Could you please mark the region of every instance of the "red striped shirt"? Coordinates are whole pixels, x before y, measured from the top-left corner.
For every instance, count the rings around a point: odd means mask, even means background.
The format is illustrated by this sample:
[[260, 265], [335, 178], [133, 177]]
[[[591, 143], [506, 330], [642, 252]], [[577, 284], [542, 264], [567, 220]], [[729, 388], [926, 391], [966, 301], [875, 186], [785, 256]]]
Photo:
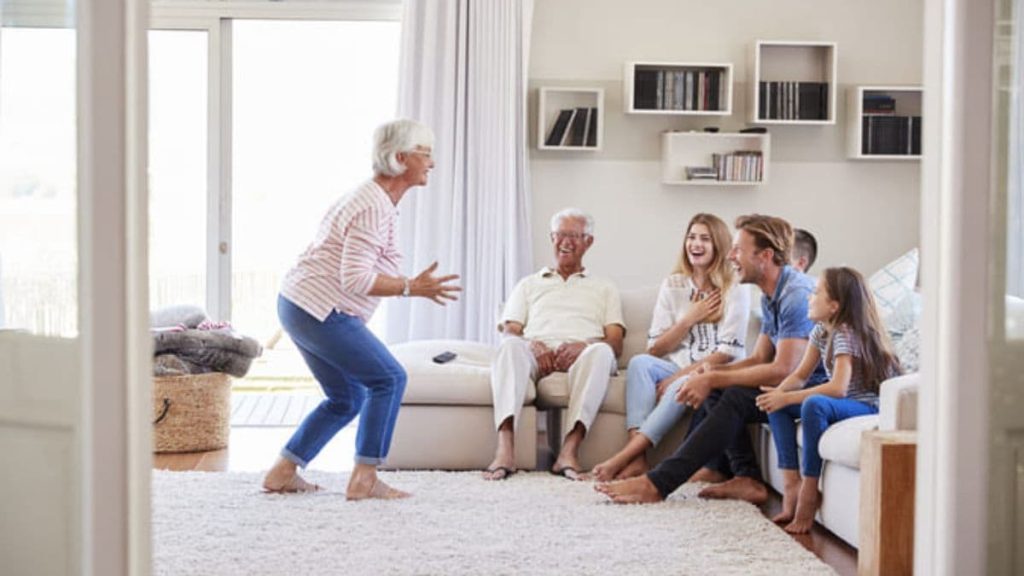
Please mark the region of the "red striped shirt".
[[401, 256], [396, 247], [396, 224], [398, 211], [385, 191], [372, 179], [344, 196], [332, 206], [322, 221], [315, 239], [300, 256], [297, 264], [285, 275], [280, 294], [322, 322], [334, 310], [369, 321], [381, 298], [368, 294], [378, 275], [398, 276]]

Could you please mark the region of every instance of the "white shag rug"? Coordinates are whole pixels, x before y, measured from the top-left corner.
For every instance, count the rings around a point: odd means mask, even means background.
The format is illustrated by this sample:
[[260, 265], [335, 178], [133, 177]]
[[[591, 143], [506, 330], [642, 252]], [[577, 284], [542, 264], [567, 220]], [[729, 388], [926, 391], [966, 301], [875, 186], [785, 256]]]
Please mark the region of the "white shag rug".
[[295, 495], [273, 495], [260, 493], [261, 473], [153, 472], [154, 574], [165, 575], [464, 574], [783, 574], [787, 576], [833, 574], [833, 570], [764, 517], [756, 507], [743, 502], [702, 500], [695, 496], [698, 486], [685, 486], [662, 504], [625, 506], [610, 504], [586, 482], [573, 482], [545, 473], [522, 473], [502, 482], [484, 482], [476, 472], [382, 472], [382, 479], [415, 495], [408, 500], [347, 502], [343, 497], [348, 475], [309, 471], [307, 479], [328, 487], [326, 492]]

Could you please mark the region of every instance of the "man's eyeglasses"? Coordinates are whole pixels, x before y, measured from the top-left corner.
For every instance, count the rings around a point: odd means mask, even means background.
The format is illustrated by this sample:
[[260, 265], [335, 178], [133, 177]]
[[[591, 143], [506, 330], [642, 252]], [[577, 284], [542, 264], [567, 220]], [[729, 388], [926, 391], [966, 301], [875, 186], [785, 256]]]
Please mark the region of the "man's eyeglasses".
[[416, 154], [421, 156], [427, 159], [432, 159], [432, 150], [427, 150], [415, 149], [407, 152], [407, 153], [412, 154]]
[[589, 234], [573, 232], [563, 232], [560, 231], [551, 233], [551, 238], [556, 241], [569, 240], [577, 241], [581, 240], [590, 236]]

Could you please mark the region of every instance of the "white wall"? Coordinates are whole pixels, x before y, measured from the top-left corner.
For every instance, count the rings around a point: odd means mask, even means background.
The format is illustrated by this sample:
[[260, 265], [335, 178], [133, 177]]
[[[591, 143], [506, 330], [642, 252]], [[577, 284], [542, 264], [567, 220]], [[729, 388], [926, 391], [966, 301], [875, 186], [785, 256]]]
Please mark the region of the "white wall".
[[[530, 53], [531, 114], [535, 114], [537, 86], [593, 86], [605, 88], [604, 149], [599, 152], [536, 151], [536, 118], [530, 118], [534, 246], [535, 266], [547, 265], [552, 259], [547, 233], [550, 214], [571, 204], [591, 212], [597, 220], [596, 242], [585, 260], [589, 268], [616, 281], [622, 289], [657, 283], [673, 266], [687, 221], [695, 212], [714, 212], [730, 224], [740, 214], [759, 212], [782, 216], [816, 234], [821, 248], [816, 268], [847, 263], [868, 274], [919, 242], [920, 164], [915, 161], [847, 161], [844, 136], [846, 88], [857, 84], [921, 84], [923, 7], [920, 0], [881, 1], [731, 0], [536, 0]], [[837, 123], [833, 126], [768, 126], [772, 139], [770, 183], [757, 187], [715, 188], [665, 186], [660, 183], [660, 133], [667, 129], [691, 129], [716, 125], [729, 132], [747, 126], [748, 73], [754, 40], [830, 40], [838, 43]], [[625, 115], [622, 106], [623, 63], [635, 60], [733, 62], [735, 80], [732, 116], [703, 118]]]

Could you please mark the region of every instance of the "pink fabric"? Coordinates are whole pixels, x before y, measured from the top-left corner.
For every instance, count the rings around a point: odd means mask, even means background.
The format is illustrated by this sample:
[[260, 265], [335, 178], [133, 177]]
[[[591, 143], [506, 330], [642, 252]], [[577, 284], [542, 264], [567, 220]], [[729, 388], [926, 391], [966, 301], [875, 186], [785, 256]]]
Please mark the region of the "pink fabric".
[[281, 290], [283, 296], [322, 322], [334, 310], [369, 321], [381, 298], [368, 294], [378, 275], [397, 276], [401, 259], [396, 247], [396, 231], [397, 209], [383, 189], [371, 180], [340, 199], [325, 216], [314, 240], [285, 277]]

